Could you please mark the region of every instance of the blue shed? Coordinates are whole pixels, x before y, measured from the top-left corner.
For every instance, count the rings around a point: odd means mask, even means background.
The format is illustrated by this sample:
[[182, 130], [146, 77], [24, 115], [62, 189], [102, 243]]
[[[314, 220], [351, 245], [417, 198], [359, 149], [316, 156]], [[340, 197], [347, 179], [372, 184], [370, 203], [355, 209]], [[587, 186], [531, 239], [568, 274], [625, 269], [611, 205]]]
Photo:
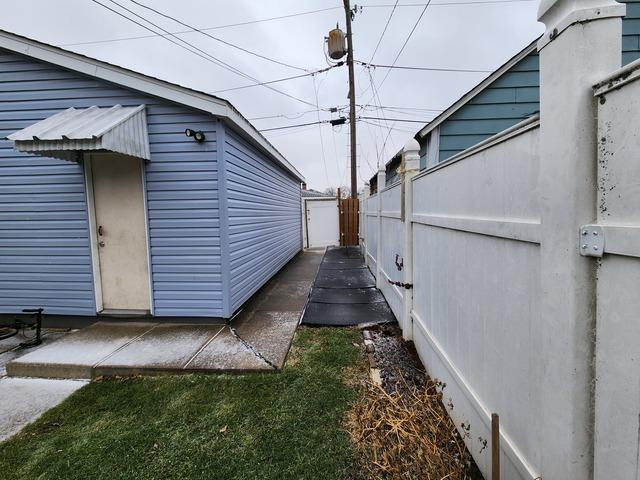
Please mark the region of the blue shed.
[[[536, 39], [423, 128], [417, 133], [416, 138], [421, 146], [421, 168], [427, 168], [446, 160], [494, 135], [515, 125], [539, 111], [539, 65]], [[619, 0], [627, 6], [626, 16], [622, 19], [622, 47], [621, 56], [622, 66], [640, 58], [640, 0]]]
[[91, 316], [101, 313], [149, 314], [155, 317], [231, 317], [249, 297], [301, 250], [301, 175], [228, 101], [0, 30], [0, 314], [12, 314], [29, 307], [43, 307], [48, 315]]

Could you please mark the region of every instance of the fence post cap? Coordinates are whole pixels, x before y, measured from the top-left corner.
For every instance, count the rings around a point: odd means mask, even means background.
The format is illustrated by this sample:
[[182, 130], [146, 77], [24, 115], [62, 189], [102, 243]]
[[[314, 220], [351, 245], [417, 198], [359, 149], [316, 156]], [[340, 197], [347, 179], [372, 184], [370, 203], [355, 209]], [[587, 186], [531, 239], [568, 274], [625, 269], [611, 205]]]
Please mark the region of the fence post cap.
[[538, 20], [546, 26], [546, 31], [537, 44], [539, 50], [552, 41], [566, 29], [572, 25], [578, 23], [585, 23], [594, 20], [616, 17], [623, 17], [626, 13], [626, 4], [622, 4], [615, 0], [541, 0], [538, 12]]
[[419, 152], [420, 148], [420, 144], [419, 143], [415, 138], [412, 138], [408, 140], [403, 148], [403, 153], [415, 153]]

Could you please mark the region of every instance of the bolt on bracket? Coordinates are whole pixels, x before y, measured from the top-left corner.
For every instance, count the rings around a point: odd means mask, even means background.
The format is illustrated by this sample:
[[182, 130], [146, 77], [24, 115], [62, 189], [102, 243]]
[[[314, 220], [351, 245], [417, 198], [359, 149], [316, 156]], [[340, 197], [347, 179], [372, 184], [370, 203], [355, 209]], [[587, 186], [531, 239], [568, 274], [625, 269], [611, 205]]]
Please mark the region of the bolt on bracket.
[[603, 256], [605, 245], [605, 238], [603, 228], [598, 225], [585, 225], [580, 228], [579, 241], [579, 251], [582, 256], [597, 257], [599, 258]]

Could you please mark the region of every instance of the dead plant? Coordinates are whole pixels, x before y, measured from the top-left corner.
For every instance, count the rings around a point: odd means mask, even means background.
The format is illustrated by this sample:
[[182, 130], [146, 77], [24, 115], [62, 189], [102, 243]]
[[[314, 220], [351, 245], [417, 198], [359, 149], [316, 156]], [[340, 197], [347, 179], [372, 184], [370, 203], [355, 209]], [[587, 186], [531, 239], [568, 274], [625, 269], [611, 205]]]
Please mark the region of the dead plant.
[[369, 384], [360, 400], [354, 404], [348, 415], [347, 426], [352, 440], [361, 457], [361, 466], [369, 479], [417, 479], [440, 480], [467, 480], [472, 478], [470, 471], [472, 460], [461, 437], [442, 403], [442, 383], [428, 379], [426, 386], [420, 388], [406, 383], [401, 374], [397, 376], [401, 379], [394, 393], [388, 394], [382, 387]]

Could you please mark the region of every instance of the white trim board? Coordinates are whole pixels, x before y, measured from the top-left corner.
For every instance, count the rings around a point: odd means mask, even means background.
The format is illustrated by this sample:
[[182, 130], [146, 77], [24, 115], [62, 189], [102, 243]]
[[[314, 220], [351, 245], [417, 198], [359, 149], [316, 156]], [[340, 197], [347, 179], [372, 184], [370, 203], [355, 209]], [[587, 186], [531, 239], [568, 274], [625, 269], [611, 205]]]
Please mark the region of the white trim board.
[[0, 30], [0, 48], [46, 62], [96, 78], [206, 112], [226, 120], [254, 144], [269, 155], [277, 163], [281, 165], [292, 175], [301, 181], [306, 180], [265, 137], [226, 100], [149, 76], [115, 65], [66, 50], [2, 30]]
[[139, 160], [142, 184], [143, 205], [144, 211], [145, 234], [147, 262], [147, 269], [149, 293], [149, 311], [152, 317], [154, 314], [154, 295], [152, 275], [151, 253], [149, 224], [147, 198], [146, 166], [146, 162], [143, 160]]
[[89, 228], [90, 245], [92, 268], [93, 282], [96, 312], [101, 312], [103, 309], [102, 290], [97, 238], [93, 185], [91, 161], [91, 154], [85, 152], [82, 163], [84, 175], [85, 187], [85, 191], [87, 202], [87, 209]]

